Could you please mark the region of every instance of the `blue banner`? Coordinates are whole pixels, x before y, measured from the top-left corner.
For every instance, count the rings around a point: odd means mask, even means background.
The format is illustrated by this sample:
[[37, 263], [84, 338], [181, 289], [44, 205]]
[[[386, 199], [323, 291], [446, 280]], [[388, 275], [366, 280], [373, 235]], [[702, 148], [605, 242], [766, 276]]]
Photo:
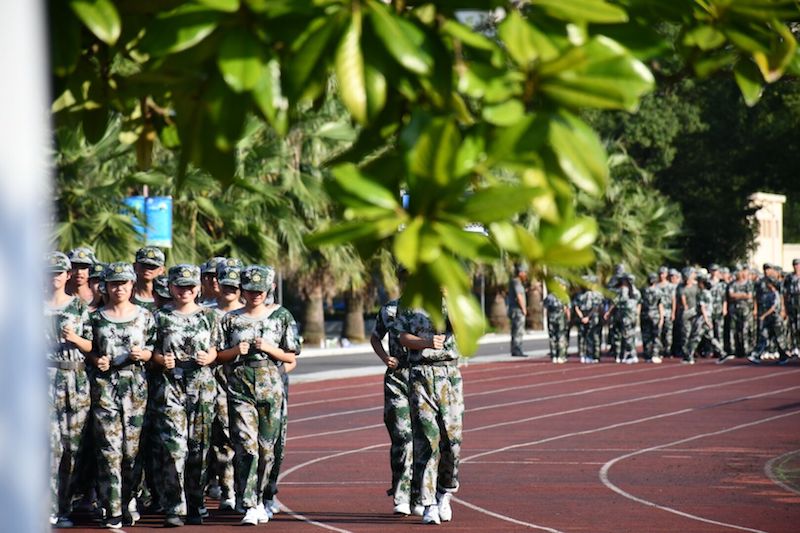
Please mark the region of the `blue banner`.
[[172, 211], [173, 199], [167, 195], [162, 197], [146, 197], [145, 210], [147, 224], [146, 245], [155, 246], [162, 248], [172, 248], [172, 228], [173, 216]]

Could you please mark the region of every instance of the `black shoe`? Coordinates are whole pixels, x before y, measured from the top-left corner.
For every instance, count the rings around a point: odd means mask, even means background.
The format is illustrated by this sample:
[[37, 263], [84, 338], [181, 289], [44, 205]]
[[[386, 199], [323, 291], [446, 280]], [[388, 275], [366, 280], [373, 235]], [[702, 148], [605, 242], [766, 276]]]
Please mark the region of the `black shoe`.
[[122, 523], [122, 516], [115, 516], [117, 517], [112, 517], [106, 520], [102, 524], [104, 528], [113, 529], [121, 529], [123, 524]]
[[192, 516], [187, 516], [187, 518], [185, 522], [187, 525], [203, 525], [203, 519], [204, 518], [199, 515], [190, 515]]
[[184, 523], [179, 516], [175, 515], [168, 515], [164, 521], [164, 527], [183, 527]]
[[516, 353], [518, 354], [511, 353], [512, 357], [529, 357], [528, 354], [522, 353]]

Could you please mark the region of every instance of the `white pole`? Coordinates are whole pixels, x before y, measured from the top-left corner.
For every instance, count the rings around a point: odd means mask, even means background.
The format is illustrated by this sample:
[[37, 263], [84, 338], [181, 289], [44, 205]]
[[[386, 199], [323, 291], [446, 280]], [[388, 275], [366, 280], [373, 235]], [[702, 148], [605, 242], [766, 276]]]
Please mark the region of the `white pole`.
[[47, 229], [46, 225], [52, 197], [49, 184], [49, 114], [43, 7], [43, 1], [21, 2], [7, 0], [0, 2], [0, 67], [4, 81], [0, 85], [0, 188], [0, 496], [0, 532], [39, 533], [48, 529], [48, 449], [47, 394], [42, 327], [43, 275], [42, 268]]

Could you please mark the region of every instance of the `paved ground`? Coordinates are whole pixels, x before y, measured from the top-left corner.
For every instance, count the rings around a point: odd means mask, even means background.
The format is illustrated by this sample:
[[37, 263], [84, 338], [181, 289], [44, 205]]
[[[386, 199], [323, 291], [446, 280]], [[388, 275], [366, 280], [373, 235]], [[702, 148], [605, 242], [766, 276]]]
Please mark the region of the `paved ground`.
[[[467, 410], [461, 470], [462, 487], [454, 505], [454, 521], [439, 527], [446, 531], [499, 532], [534, 530], [557, 532], [713, 532], [724, 531], [797, 532], [800, 516], [800, 364], [757, 367], [738, 360], [721, 366], [707, 360], [690, 367], [670, 359], [662, 365], [577, 364], [554, 365], [541, 359], [515, 360], [463, 367]], [[288, 449], [279, 498], [289, 508], [264, 527], [274, 531], [344, 531], [389, 533], [424, 527], [416, 519], [392, 516], [390, 500], [385, 494], [390, 479], [387, 438], [382, 422], [382, 389], [379, 375], [292, 384]], [[183, 527], [183, 531], [234, 532], [237, 515], [213, 511], [215, 502], [208, 501], [213, 515], [205, 527]], [[160, 525], [160, 517], [149, 517], [128, 532]]]

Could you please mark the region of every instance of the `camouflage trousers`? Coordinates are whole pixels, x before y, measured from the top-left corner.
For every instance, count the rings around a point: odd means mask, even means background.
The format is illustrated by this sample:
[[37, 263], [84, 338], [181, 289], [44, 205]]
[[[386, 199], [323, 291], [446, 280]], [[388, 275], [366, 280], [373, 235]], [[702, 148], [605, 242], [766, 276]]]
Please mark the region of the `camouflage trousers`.
[[660, 316], [656, 315], [654, 316], [648, 315], [642, 315], [640, 319], [643, 348], [643, 356], [649, 360], [654, 356], [660, 355], [662, 351], [661, 338], [661, 331], [659, 327]]
[[587, 324], [579, 322], [577, 326], [578, 334], [577, 340], [578, 344], [578, 352], [579, 356], [587, 356], [595, 359], [599, 359], [600, 352], [601, 332], [601, 327], [598, 321], [590, 318]]
[[733, 353], [738, 357], [744, 357], [750, 354], [753, 348], [753, 342], [752, 335], [754, 318], [752, 310], [747, 308], [734, 308], [732, 313], [729, 314], [730, 318], [730, 327], [732, 340], [729, 353]]
[[264, 499], [273, 499], [278, 492], [278, 481], [282, 464], [284, 459], [287, 436], [288, 418], [288, 393], [289, 383], [288, 374], [282, 371], [281, 375], [283, 386], [284, 394], [281, 412], [281, 418], [280, 435], [276, 441], [274, 454], [276, 459], [270, 472]]
[[121, 369], [95, 374], [92, 389], [92, 413], [94, 418], [98, 469], [98, 496], [109, 517], [120, 516], [133, 496], [136, 481], [134, 467], [139, 453], [141, 432], [144, 420], [148, 394], [148, 387], [144, 372], [141, 368], [132, 365]]
[[284, 394], [280, 372], [274, 364], [266, 367], [251, 368], [245, 365], [240, 365], [233, 368], [228, 376], [228, 403], [230, 419], [230, 434], [235, 454], [234, 458], [235, 490], [237, 503], [247, 509], [256, 507], [264, 498], [270, 474], [275, 461], [275, 447], [280, 435]]
[[158, 425], [159, 412], [153, 396], [153, 391], [162, 378], [162, 370], [153, 366], [145, 365], [147, 383], [149, 392], [140, 439], [140, 449], [134, 469], [134, 475], [136, 481], [134, 495], [142, 501], [147, 501], [152, 504], [162, 505], [160, 490], [163, 485], [161, 464], [164, 459], [164, 455], [158, 435]]
[[789, 332], [787, 345], [790, 350], [795, 349], [800, 349], [800, 304], [795, 304], [788, 311], [788, 326]]
[[674, 323], [671, 316], [671, 310], [665, 310], [665, 315], [659, 337], [660, 337], [661, 355], [665, 356], [672, 355], [674, 351], [673, 348], [673, 325]]
[[617, 320], [615, 330], [614, 341], [612, 351], [617, 358], [624, 358], [630, 355], [634, 355], [637, 353], [636, 342], [636, 326], [635, 322], [630, 322], [621, 320]]
[[524, 354], [522, 345], [525, 332], [525, 316], [522, 311], [518, 309], [515, 309], [511, 311], [509, 316], [511, 329], [511, 355], [519, 356]]
[[702, 342], [707, 342], [718, 355], [724, 355], [724, 347], [720, 341], [714, 337], [712, 326], [708, 325], [702, 315], [698, 315], [694, 317], [685, 352], [684, 359], [690, 360], [694, 358], [695, 352]]
[[462, 439], [464, 410], [462, 377], [457, 366], [441, 366], [417, 365], [410, 369], [409, 384], [411, 391], [414, 466], [413, 481], [419, 486], [420, 502], [423, 506], [435, 505], [437, 501], [437, 492], [456, 492], [459, 486], [458, 472]]
[[548, 333], [550, 354], [551, 358], [566, 357], [567, 355], [568, 339], [568, 332], [569, 332], [565, 318], [561, 318], [557, 320], [548, 320]]
[[89, 382], [85, 370], [67, 370], [48, 368], [49, 389], [51, 473], [50, 479], [51, 515], [67, 515], [71, 510], [72, 497], [75, 492], [78, 479], [77, 463], [86, 431], [86, 424], [91, 401]]
[[202, 506], [207, 475], [207, 463], [216, 395], [216, 381], [209, 367], [201, 367], [194, 370], [181, 369], [165, 372], [152, 393], [159, 414], [156, 426], [163, 456], [161, 467], [161, 502], [167, 514], [181, 515], [192, 514]]
[[227, 394], [227, 380], [225, 367], [221, 365], [214, 369], [217, 392], [215, 407], [215, 416], [212, 423], [211, 438], [211, 451], [209, 461], [209, 471], [211, 477], [217, 479], [221, 492], [221, 499], [225, 500], [234, 497], [234, 452], [230, 436], [229, 423], [229, 414]]
[[680, 355], [687, 357], [689, 356], [688, 347], [692, 329], [692, 327], [696, 314], [695, 312], [683, 312], [680, 316], [680, 340], [678, 344], [680, 351]]
[[759, 343], [755, 349], [754, 355], [759, 358], [764, 354], [768, 347], [777, 351], [782, 359], [786, 359], [789, 355], [786, 341], [784, 323], [783, 319], [778, 315], [772, 314], [761, 321], [760, 328], [760, 332], [764, 340], [759, 339]]
[[413, 454], [413, 441], [409, 381], [410, 370], [406, 368], [399, 368], [394, 370], [388, 369], [384, 376], [384, 406], [383, 419], [390, 438], [390, 464], [392, 477], [391, 486], [387, 493], [393, 496], [395, 505], [403, 503], [412, 503], [412, 480], [414, 459]]
[[724, 318], [721, 313], [712, 315], [712, 333], [714, 337], [720, 344], [724, 346]]

